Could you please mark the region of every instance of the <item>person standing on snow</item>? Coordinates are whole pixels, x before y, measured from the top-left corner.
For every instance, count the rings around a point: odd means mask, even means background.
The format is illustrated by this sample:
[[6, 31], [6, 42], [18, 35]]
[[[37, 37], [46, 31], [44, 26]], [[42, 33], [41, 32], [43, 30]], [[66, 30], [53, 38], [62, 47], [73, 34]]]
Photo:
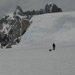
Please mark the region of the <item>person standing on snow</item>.
[[54, 42], [52, 46], [53, 48], [54, 51], [56, 46]]

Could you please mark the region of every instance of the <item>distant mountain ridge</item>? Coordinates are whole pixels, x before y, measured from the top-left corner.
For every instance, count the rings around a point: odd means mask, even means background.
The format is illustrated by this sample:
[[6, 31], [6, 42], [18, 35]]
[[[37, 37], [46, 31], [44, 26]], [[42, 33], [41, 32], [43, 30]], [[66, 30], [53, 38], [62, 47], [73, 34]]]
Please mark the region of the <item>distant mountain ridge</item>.
[[55, 4], [51, 2], [49, 3], [47, 3], [43, 9], [35, 10], [35, 9], [31, 11], [29, 10], [24, 12], [24, 14], [28, 17], [26, 18], [30, 18], [34, 15], [38, 15], [42, 14], [51, 13], [62, 12], [62, 9]]

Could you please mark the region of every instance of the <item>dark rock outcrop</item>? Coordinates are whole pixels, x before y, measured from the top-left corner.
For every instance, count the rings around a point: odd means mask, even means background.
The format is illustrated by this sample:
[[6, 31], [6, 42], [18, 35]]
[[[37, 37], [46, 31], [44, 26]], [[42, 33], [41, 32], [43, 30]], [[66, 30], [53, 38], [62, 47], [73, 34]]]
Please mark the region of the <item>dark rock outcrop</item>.
[[[20, 42], [21, 38], [21, 36], [25, 33], [27, 29], [30, 25], [30, 23], [29, 19], [26, 19], [26, 16], [23, 16], [23, 12], [21, 8], [18, 6], [17, 7], [14, 13], [11, 13], [6, 16], [0, 20], [0, 33], [1, 37], [0, 40], [1, 40], [3, 41], [0, 41], [1, 45], [6, 47], [7, 48], [12, 48], [9, 46], [11, 46]], [[6, 35], [7, 37], [7, 38], [5, 37]], [[9, 40], [6, 39], [8, 38]], [[3, 40], [1, 39], [5, 39]], [[6, 40], [8, 41], [5, 41]]]
[[45, 8], [45, 12], [48, 13], [53, 13], [58, 12], [62, 12], [62, 9], [60, 8], [55, 4], [51, 2], [48, 4], [46, 4]]

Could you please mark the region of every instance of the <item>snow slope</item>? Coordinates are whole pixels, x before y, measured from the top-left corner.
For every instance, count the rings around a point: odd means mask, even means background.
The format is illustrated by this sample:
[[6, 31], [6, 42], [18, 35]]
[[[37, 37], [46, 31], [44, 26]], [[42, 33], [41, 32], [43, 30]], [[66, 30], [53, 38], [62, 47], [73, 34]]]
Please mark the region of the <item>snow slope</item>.
[[59, 46], [65, 46], [63, 45], [68, 46], [72, 46], [70, 45], [75, 46], [74, 43], [75, 45], [75, 39], [74, 41], [75, 37], [74, 39], [75, 35], [75, 12], [65, 12], [63, 13], [59, 13], [51, 14], [47, 14], [36, 16], [35, 15], [32, 19], [33, 23], [31, 25], [28, 29], [28, 30], [24, 36], [22, 38], [22, 43], [26, 44], [27, 47], [27, 44], [31, 46], [31, 47], [34, 46], [40, 46], [44, 47], [45, 46], [50, 47], [50, 45], [54, 42]]
[[[0, 49], [0, 75], [75, 75], [75, 44], [74, 36], [75, 26], [74, 27], [75, 21], [75, 12], [68, 12], [64, 13], [48, 14], [36, 16], [35, 15], [32, 19], [33, 23], [31, 25], [28, 29], [25, 35], [23, 36], [20, 44], [15, 46], [14, 45], [12, 49]], [[51, 46], [54, 41], [56, 44], [56, 50], [51, 52], [49, 52], [49, 48], [53, 48]]]

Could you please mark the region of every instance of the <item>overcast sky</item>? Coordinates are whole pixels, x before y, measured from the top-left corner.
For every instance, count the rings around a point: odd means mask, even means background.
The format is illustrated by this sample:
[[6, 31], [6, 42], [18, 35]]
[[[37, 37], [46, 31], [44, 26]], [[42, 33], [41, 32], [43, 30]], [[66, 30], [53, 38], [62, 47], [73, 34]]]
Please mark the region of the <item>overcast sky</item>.
[[14, 11], [17, 5], [20, 5], [24, 11], [29, 10], [37, 9], [44, 8], [47, 3], [51, 2], [55, 3], [58, 7], [62, 8], [63, 11], [75, 11], [75, 0], [0, 0], [0, 16], [5, 15], [3, 14], [9, 13]]

